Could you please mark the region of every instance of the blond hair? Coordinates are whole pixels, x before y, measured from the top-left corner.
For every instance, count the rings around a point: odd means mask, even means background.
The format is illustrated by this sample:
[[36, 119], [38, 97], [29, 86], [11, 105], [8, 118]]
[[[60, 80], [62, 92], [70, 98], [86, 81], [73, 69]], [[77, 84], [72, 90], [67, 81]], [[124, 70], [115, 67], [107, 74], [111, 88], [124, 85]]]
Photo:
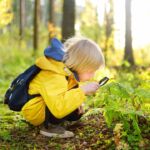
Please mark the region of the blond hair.
[[63, 60], [67, 67], [75, 71], [84, 71], [82, 72], [89, 70], [96, 71], [99, 67], [104, 66], [105, 63], [103, 54], [101, 50], [97, 44], [93, 41], [89, 39], [85, 38], [80, 38], [75, 37], [68, 39], [64, 44], [64, 46], [66, 50], [66, 52], [64, 56]]

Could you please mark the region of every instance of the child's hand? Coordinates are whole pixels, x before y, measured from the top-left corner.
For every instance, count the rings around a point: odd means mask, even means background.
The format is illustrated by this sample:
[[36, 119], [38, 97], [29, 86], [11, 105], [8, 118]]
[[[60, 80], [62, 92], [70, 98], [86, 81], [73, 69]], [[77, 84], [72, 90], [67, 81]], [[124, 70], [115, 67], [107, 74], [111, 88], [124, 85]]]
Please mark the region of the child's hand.
[[92, 82], [85, 85], [79, 87], [84, 91], [85, 95], [89, 95], [93, 94], [98, 90], [99, 86], [100, 85], [96, 82]]

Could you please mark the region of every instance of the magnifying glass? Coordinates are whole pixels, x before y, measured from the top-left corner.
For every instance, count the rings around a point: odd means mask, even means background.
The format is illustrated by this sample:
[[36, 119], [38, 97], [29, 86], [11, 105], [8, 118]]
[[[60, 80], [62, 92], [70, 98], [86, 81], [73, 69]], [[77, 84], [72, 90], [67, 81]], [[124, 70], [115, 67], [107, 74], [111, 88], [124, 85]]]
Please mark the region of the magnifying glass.
[[107, 77], [102, 78], [99, 82], [99, 85], [100, 87], [104, 85], [108, 82], [109, 78]]

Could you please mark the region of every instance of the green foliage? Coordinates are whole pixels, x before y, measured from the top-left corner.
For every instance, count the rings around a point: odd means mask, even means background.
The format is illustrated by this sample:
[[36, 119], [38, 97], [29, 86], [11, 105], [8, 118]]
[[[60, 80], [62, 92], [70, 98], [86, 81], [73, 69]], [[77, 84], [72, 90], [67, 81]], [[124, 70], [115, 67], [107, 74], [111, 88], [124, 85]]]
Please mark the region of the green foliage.
[[109, 127], [114, 127], [115, 123], [119, 123], [123, 124], [123, 138], [127, 139], [127, 140], [130, 144], [133, 142], [138, 142], [142, 139], [141, 133], [141, 129], [139, 125], [139, 118], [142, 117], [146, 119], [148, 122], [150, 119], [150, 109], [147, 107], [143, 107], [146, 105], [144, 104], [150, 105], [150, 92], [149, 88], [150, 74], [143, 73], [147, 75], [142, 79], [146, 78], [148, 80], [142, 80], [139, 78], [139, 74], [141, 78], [141, 75], [138, 70], [133, 73], [126, 72], [122, 72], [122, 69], [120, 72], [118, 71], [117, 81], [113, 81], [100, 88], [95, 97], [90, 97], [90, 103], [88, 99], [87, 103], [91, 106], [93, 106], [96, 108], [101, 108], [103, 111], [104, 116], [107, 123]]
[[[13, 79], [27, 67], [31, 64], [33, 63], [33, 59], [31, 55], [32, 54], [26, 53], [23, 51], [18, 51], [14, 49], [13, 51], [9, 50], [7, 50], [7, 53], [5, 51], [1, 50], [1, 55], [3, 59], [4, 57], [3, 62], [0, 63], [0, 68], [4, 68], [0, 70], [1, 77], [0, 82], [0, 92], [1, 90], [0, 95], [0, 97], [3, 97], [3, 95], [6, 90]], [[8, 52], [9, 54], [8, 56], [7, 54]], [[1, 98], [0, 101], [2, 100]]]
[[12, 0], [1, 0], [0, 3], [0, 19], [1, 17], [0, 22], [0, 28], [2, 28], [9, 24], [12, 20], [13, 18], [13, 13], [11, 11], [12, 7], [11, 9], [12, 5]]
[[[81, 26], [80, 30], [81, 34], [92, 39], [97, 42], [97, 43], [102, 44], [102, 41], [103, 43], [105, 39], [104, 37], [105, 31], [104, 26], [100, 26], [99, 22], [98, 22], [97, 9], [90, 1], [86, 1], [86, 5], [85, 9], [81, 14]], [[91, 19], [89, 22], [89, 18], [92, 18], [94, 19]]]
[[1, 137], [4, 141], [11, 140], [11, 136], [9, 131], [5, 130], [1, 130], [0, 133], [0, 139]]

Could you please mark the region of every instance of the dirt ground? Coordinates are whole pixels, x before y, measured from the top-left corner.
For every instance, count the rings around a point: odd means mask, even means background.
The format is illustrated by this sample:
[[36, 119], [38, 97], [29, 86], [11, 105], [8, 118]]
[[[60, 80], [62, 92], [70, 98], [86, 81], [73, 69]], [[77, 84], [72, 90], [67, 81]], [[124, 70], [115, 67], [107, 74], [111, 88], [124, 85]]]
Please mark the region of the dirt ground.
[[[63, 125], [69, 130], [74, 132], [76, 137], [63, 139], [53, 138], [48, 138], [41, 135], [39, 133], [40, 130], [39, 127], [34, 127], [30, 125], [23, 121], [19, 122], [16, 122], [16, 124], [20, 123], [16, 126], [14, 121], [9, 119], [8, 124], [14, 124], [13, 128], [9, 128], [11, 127], [6, 125], [3, 129], [4, 131], [4, 128], [10, 131], [10, 133], [5, 135], [3, 132], [3, 136], [5, 137], [0, 137], [0, 150], [34, 150], [66, 150], [112, 150], [119, 149], [119, 147], [117, 147], [113, 131], [112, 129], [108, 128], [105, 122], [102, 114], [101, 113], [97, 115], [91, 115], [84, 118], [77, 122], [68, 123], [68, 122]], [[146, 139], [146, 144], [142, 145], [143, 144], [141, 141], [141, 148], [142, 150], [149, 149], [150, 147], [149, 143], [150, 139], [149, 135]], [[129, 149], [128, 145], [124, 144], [122, 149]]]

